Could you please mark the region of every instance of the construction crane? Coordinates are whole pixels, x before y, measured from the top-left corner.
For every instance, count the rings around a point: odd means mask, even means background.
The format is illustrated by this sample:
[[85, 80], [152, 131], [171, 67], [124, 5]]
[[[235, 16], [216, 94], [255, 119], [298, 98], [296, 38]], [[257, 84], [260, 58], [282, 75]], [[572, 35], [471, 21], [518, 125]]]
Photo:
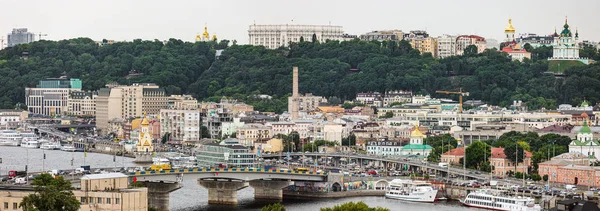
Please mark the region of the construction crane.
[[38, 34], [39, 38], [38, 40], [39, 42], [42, 38], [42, 36], [48, 36], [48, 34], [44, 34], [40, 33]]
[[469, 92], [463, 92], [462, 87], [461, 89], [460, 87], [459, 92], [455, 92], [442, 90], [437, 90], [436, 93], [440, 93], [450, 95], [459, 95], [459, 99], [460, 111], [461, 114], [463, 111], [463, 96], [469, 96]]

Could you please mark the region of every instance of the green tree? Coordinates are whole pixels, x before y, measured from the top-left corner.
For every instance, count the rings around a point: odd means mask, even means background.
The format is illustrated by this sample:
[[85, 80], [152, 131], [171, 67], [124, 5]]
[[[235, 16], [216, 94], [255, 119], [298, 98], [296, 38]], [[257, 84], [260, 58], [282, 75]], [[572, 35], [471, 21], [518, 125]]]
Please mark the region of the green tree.
[[477, 46], [473, 45], [471, 45], [467, 46], [464, 50], [464, 55], [471, 56], [478, 54], [478, 50]]
[[299, 42], [302, 43], [305, 41], [303, 36], [301, 36]]
[[491, 157], [491, 147], [484, 142], [480, 141], [474, 141], [468, 146], [467, 146], [465, 154], [466, 154], [466, 167], [469, 168], [476, 169], [480, 169], [480, 162], [483, 162], [484, 160], [489, 161], [489, 157]]
[[312, 39], [312, 43], [318, 43], [317, 35], [314, 33], [313, 32]]
[[211, 138], [207, 127], [206, 126], [202, 126], [200, 127], [201, 131], [201, 137], [199, 138]]
[[169, 139], [171, 134], [168, 132], [166, 133], [162, 136], [161, 142], [163, 145], [167, 143]]
[[[504, 148], [504, 152], [506, 156], [506, 158], [516, 164], [523, 162], [524, 154], [524, 150], [522, 145], [515, 143], [509, 145]], [[517, 165], [514, 165], [515, 169], [515, 172], [517, 172]]]
[[342, 146], [355, 146], [356, 144], [356, 136], [354, 134], [350, 134], [348, 137], [344, 138], [342, 138]]
[[276, 203], [274, 204], [270, 204], [265, 206], [260, 210], [263, 211], [286, 211], [285, 206], [280, 203]]
[[394, 116], [393, 112], [389, 111], [385, 113], [386, 114], [380, 117], [382, 118], [392, 118]]
[[334, 206], [333, 208], [321, 208], [320, 211], [389, 211], [389, 209], [380, 207], [370, 207], [366, 204], [363, 202], [348, 202], [343, 204]]
[[49, 174], [43, 173], [34, 179], [32, 184], [35, 188], [35, 192], [24, 197], [22, 201], [18, 206], [25, 211], [38, 211], [42, 210], [47, 211], [76, 211], [80, 209], [80, 202], [75, 197], [73, 193], [74, 188], [72, 187], [70, 182], [63, 179], [63, 177], [54, 178]]
[[545, 175], [542, 176], [543, 181], [546, 181], [544, 182], [548, 181], [549, 177], [546, 173]]

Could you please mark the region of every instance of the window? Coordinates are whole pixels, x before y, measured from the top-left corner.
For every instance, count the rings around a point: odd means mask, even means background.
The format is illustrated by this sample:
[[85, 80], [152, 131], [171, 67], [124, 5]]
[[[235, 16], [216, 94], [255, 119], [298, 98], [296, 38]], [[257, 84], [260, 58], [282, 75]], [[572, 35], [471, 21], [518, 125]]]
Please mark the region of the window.
[[106, 198], [106, 204], [111, 204], [111, 198]]
[[4, 202], [4, 209], [8, 209], [8, 206], [9, 208], [8, 202]]
[[94, 203], [94, 199], [93, 201], [94, 198], [90, 197], [89, 199], [89, 203], [92, 204]]
[[80, 200], [81, 204], [85, 204], [86, 202], [86, 197], [81, 197]]
[[13, 203], [13, 210], [16, 210], [18, 208], [18, 204], [17, 203]]
[[115, 198], [115, 204], [120, 204], [120, 198]]

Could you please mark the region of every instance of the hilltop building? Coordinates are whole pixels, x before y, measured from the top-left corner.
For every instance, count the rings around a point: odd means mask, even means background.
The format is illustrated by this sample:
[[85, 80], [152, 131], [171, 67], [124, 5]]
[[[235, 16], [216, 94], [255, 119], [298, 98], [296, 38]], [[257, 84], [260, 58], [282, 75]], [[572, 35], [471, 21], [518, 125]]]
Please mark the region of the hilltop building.
[[404, 33], [400, 30], [384, 30], [380, 31], [374, 31], [366, 33], [367, 34], [360, 35], [360, 40], [369, 41], [399, 41], [403, 39], [404, 35]]
[[552, 45], [553, 47], [553, 56], [548, 60], [577, 60], [582, 62], [587, 65], [589, 62], [588, 60], [579, 57], [579, 44], [578, 46], [579, 34], [577, 30], [576, 30], [575, 34], [572, 33], [567, 19], [565, 19], [565, 24], [563, 25], [563, 29], [559, 35], [555, 29], [554, 37], [554, 41]]
[[[22, 44], [30, 43], [35, 41], [35, 34], [28, 32], [28, 28], [14, 28], [11, 33], [7, 35], [7, 47], [12, 47], [17, 45]], [[1, 50], [2, 46], [0, 46]]]
[[207, 28], [207, 26], [204, 27], [204, 32], [201, 34], [203, 35], [197, 34], [195, 38], [196, 42], [216, 41], [217, 39], [217, 38], [216, 34], [213, 34], [212, 38], [211, 38]]
[[297, 43], [302, 39], [307, 42], [311, 42], [314, 34], [317, 40], [322, 43], [328, 40], [337, 40], [341, 41], [354, 38], [344, 34], [342, 26], [322, 25], [294, 25], [290, 24], [270, 25], [258, 25], [254, 24], [249, 26], [248, 34], [249, 36], [249, 44], [256, 46], [263, 46], [270, 49], [276, 49], [280, 47], [287, 47], [290, 42]]
[[468, 46], [473, 45], [477, 47], [477, 53], [482, 53], [486, 48], [487, 50], [487, 43], [485, 39], [483, 37], [475, 35], [461, 35], [456, 38], [456, 55], [463, 55], [465, 50]]

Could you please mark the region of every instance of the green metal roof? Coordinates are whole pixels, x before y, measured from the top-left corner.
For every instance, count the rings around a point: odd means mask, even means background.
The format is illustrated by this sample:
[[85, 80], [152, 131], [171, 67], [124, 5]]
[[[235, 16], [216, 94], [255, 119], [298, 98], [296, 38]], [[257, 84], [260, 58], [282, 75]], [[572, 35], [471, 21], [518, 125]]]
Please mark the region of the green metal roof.
[[407, 144], [409, 145], [405, 145], [402, 149], [403, 150], [430, 150], [433, 148], [429, 145], [417, 144]]
[[579, 133], [589, 133], [587, 134], [591, 133], [591, 129], [589, 127], [587, 123], [587, 120], [584, 120], [584, 124], [579, 131]]
[[573, 144], [574, 142], [576, 146], [590, 146], [590, 142], [593, 142], [595, 146], [600, 146], [600, 142], [597, 140], [584, 141], [580, 141], [576, 139], [574, 141], [573, 139]]

